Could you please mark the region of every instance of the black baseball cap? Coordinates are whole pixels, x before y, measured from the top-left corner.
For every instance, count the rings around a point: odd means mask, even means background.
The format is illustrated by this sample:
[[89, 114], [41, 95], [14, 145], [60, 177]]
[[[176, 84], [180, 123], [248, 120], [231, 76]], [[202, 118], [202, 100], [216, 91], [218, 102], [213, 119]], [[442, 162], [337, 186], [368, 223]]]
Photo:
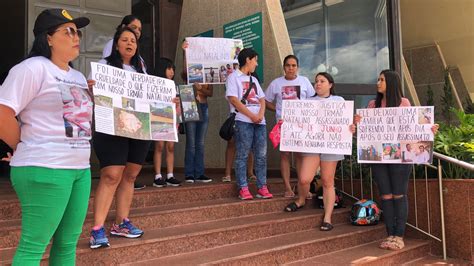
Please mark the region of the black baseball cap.
[[88, 25], [90, 21], [87, 17], [81, 17], [73, 19], [71, 15], [67, 11], [63, 9], [46, 9], [40, 13], [36, 19], [33, 31], [35, 37], [40, 34], [48, 31], [49, 30], [62, 24], [68, 23], [70, 22], [75, 24], [78, 29], [84, 27]]

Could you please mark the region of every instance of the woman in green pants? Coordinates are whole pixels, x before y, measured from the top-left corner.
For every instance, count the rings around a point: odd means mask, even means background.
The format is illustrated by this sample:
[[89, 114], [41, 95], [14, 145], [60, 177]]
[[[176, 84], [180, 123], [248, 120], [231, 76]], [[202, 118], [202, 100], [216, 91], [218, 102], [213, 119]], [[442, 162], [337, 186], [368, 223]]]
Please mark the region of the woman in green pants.
[[76, 246], [86, 214], [90, 192], [90, 147], [92, 112], [93, 105], [85, 77], [78, 71], [71, 68], [71, 62], [78, 57], [81, 32], [77, 29], [87, 25], [90, 20], [84, 17], [73, 19], [65, 9], [46, 9], [37, 17], [33, 30], [35, 38], [29, 57], [12, 68], [0, 90], [0, 139], [6, 142], [14, 151], [10, 161], [11, 168], [11, 181], [20, 201], [22, 212], [22, 229], [20, 241], [12, 265], [38, 265], [49, 242], [53, 239], [49, 260], [49, 265], [75, 265]]

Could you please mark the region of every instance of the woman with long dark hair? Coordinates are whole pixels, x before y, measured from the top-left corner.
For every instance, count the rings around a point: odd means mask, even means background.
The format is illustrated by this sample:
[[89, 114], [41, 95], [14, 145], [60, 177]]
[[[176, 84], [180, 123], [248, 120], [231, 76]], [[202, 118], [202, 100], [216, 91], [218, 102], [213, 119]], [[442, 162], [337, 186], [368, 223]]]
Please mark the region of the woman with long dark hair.
[[[413, 165], [407, 164], [372, 164], [371, 166], [374, 179], [377, 185], [381, 200], [381, 206], [383, 210], [384, 220], [388, 237], [378, 246], [383, 249], [399, 250], [405, 247], [403, 239], [408, 215], [408, 204], [407, 193], [409, 176]], [[383, 70], [379, 75], [377, 83], [377, 94], [375, 99], [370, 101], [367, 108], [404, 107], [412, 106], [408, 99], [403, 97], [400, 78], [397, 72], [390, 70]], [[435, 135], [439, 127], [436, 123], [431, 129]], [[360, 121], [361, 117], [357, 115], [355, 119], [356, 124]]]
[[[134, 182], [141, 169], [146, 157], [151, 141], [140, 140], [96, 132], [94, 134], [94, 148], [100, 163], [101, 171], [99, 184], [95, 192], [94, 205], [94, 226], [91, 231], [90, 248], [109, 247], [109, 241], [105, 234], [104, 224], [112, 202], [115, 194], [116, 196], [116, 211], [115, 220], [110, 231], [110, 235], [120, 236], [128, 238], [136, 238], [143, 235], [143, 231], [134, 226], [128, 218], [131, 204], [134, 192]], [[122, 27], [115, 32], [111, 55], [99, 61], [99, 63], [106, 64], [133, 72], [144, 73], [140, 60], [137, 37], [134, 31], [128, 27]]]
[[[65, 114], [74, 108], [64, 107], [75, 100], [70, 89], [81, 94], [81, 104], [87, 107], [80, 113], [82, 125], [90, 125], [92, 118], [92, 103], [86, 79], [80, 72], [71, 67], [71, 62], [79, 56], [81, 32], [77, 30], [89, 24], [89, 19], [82, 17], [73, 19], [65, 9], [46, 9], [38, 15], [33, 30], [35, 38], [29, 57], [12, 68], [0, 90], [0, 139], [4, 141], [14, 150], [13, 157], [9, 158], [11, 167], [11, 181], [20, 201], [22, 214], [21, 238], [12, 265], [39, 265], [46, 248], [52, 238], [49, 260], [50, 265], [75, 265], [76, 246], [86, 214], [90, 192], [91, 179], [90, 170], [90, 134], [77, 134], [82, 129], [77, 125], [66, 125], [68, 119], [74, 120], [75, 112]], [[69, 129], [76, 134], [68, 134]], [[14, 117], [19, 117], [20, 123]]]

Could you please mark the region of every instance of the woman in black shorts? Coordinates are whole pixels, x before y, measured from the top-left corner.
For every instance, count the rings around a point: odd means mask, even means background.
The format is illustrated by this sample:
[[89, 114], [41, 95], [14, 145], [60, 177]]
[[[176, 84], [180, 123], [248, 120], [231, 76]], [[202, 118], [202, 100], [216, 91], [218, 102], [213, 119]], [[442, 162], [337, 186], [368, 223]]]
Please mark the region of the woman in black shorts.
[[[143, 231], [132, 225], [128, 218], [134, 191], [134, 182], [141, 169], [151, 143], [151, 141], [138, 140], [130, 138], [111, 135], [95, 132], [93, 139], [94, 148], [100, 163], [101, 171], [99, 184], [96, 190], [94, 202], [94, 226], [91, 231], [90, 248], [108, 247], [109, 243], [105, 233], [104, 224], [114, 196], [116, 193], [116, 217], [110, 231], [110, 235], [120, 236], [128, 238], [136, 238], [143, 235]], [[124, 26], [116, 31], [114, 38], [111, 55], [99, 61], [99, 63], [106, 64], [133, 72], [144, 73], [140, 59], [138, 48], [138, 43], [136, 35], [132, 29]]]

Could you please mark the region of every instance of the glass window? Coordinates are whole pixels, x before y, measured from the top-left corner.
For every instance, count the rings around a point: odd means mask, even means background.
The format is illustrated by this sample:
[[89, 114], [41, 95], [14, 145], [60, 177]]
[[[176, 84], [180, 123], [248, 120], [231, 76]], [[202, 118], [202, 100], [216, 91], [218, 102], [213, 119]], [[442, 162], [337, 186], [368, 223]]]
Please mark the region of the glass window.
[[389, 57], [386, 0], [304, 0], [300, 1], [290, 0], [280, 0], [294, 53], [300, 60], [300, 74], [306, 76], [312, 81], [316, 72], [329, 72], [340, 86], [335, 86], [342, 96], [355, 100], [358, 107], [363, 106], [375, 93], [375, 86], [378, 74], [381, 70], [389, 68]]

